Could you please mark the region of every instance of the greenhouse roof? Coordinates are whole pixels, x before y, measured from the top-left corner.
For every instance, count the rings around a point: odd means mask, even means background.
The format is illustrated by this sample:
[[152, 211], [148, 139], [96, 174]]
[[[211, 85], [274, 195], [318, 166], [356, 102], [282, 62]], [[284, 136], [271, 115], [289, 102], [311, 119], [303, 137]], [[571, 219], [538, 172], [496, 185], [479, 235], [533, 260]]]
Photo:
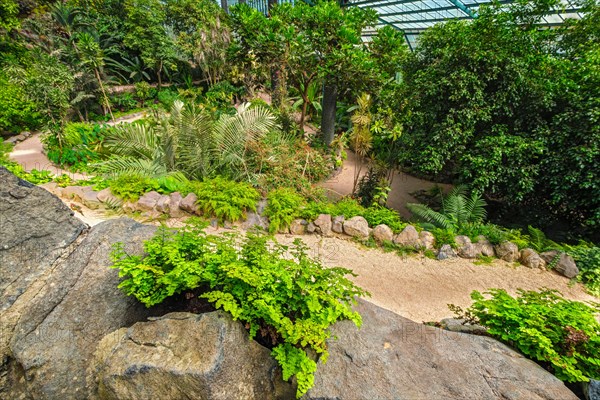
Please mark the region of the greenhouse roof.
[[[421, 32], [437, 23], [452, 19], [467, 19], [476, 18], [480, 6], [493, 3], [488, 0], [367, 0], [349, 0], [345, 4], [365, 8], [372, 8], [378, 12], [378, 24], [365, 32], [364, 35], [366, 40], [375, 34], [377, 29], [382, 26], [389, 25], [403, 31], [410, 46], [414, 48], [416, 39]], [[563, 0], [562, 7], [554, 12], [542, 17], [541, 26], [546, 27], [558, 26], [563, 23], [565, 19], [581, 17], [579, 8], [569, 0]], [[512, 0], [500, 0], [499, 4], [510, 4]]]
[[[378, 14], [378, 24], [365, 31], [363, 37], [367, 41], [375, 34], [378, 28], [389, 25], [404, 32], [407, 41], [412, 50], [415, 46], [418, 35], [428, 28], [437, 23], [453, 19], [467, 19], [476, 18], [480, 6], [494, 3], [489, 0], [340, 0], [343, 5], [375, 9]], [[565, 19], [574, 18], [581, 18], [580, 8], [569, 0], [562, 0], [562, 5], [553, 12], [542, 17], [541, 27], [553, 27], [561, 25]], [[238, 3], [244, 2], [266, 14], [269, 6], [269, 0], [217, 0], [226, 8]], [[274, 3], [293, 3], [300, 0], [270, 0]], [[498, 0], [498, 4], [510, 4], [514, 0]], [[313, 0], [302, 0], [311, 4]]]

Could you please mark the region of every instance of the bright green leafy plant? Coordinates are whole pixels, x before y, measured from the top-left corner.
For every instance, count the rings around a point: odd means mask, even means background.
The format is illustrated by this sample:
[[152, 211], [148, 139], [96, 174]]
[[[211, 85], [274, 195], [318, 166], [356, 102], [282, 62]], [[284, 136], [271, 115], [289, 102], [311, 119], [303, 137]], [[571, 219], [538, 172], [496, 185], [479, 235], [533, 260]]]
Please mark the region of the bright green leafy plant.
[[256, 211], [257, 203], [260, 198], [260, 194], [249, 183], [232, 181], [221, 177], [216, 178], [192, 184], [191, 188], [198, 198], [197, 203], [205, 215], [213, 216], [217, 217], [220, 221], [226, 221], [234, 222], [246, 217], [247, 211]]
[[301, 207], [303, 206], [305, 202], [304, 198], [293, 189], [289, 188], [279, 188], [270, 192], [267, 197], [267, 205], [265, 209], [265, 214], [269, 219], [269, 229], [272, 234], [285, 228], [289, 227], [293, 220], [299, 217]]
[[206, 235], [203, 230], [205, 226], [193, 218], [186, 226], [178, 231], [161, 227], [155, 236], [144, 243], [144, 255], [128, 255], [121, 244], [117, 244], [112, 254], [113, 266], [124, 279], [119, 286], [126, 294], [134, 296], [148, 307], [160, 303], [169, 296], [200, 287], [208, 288], [201, 296], [246, 325], [252, 338], [259, 333], [264, 336], [269, 335], [275, 344], [272, 353], [282, 367], [284, 380], [296, 376], [298, 386], [297, 396], [301, 397], [312, 385], [317, 362], [306, 353], [310, 348], [325, 362], [328, 355], [326, 342], [330, 337], [330, 326], [341, 320], [348, 319], [360, 326], [361, 316], [351, 309], [355, 297], [369, 294], [353, 284], [345, 275], [354, 275], [350, 270], [342, 268], [326, 268], [307, 254], [307, 247], [298, 239], [292, 247], [271, 242], [267, 236], [248, 234], [245, 238], [232, 234], [222, 236]]
[[579, 382], [600, 378], [600, 324], [594, 317], [600, 310], [600, 304], [589, 304], [565, 299], [555, 290], [529, 291], [519, 290], [516, 298], [501, 289], [492, 289], [487, 292], [492, 298], [487, 298], [476, 290], [470, 295], [474, 302], [466, 313], [472, 320], [488, 328], [488, 333], [516, 348], [528, 357], [550, 367], [559, 379], [569, 382]]
[[111, 192], [122, 199], [128, 201], [134, 201], [136, 200], [145, 193], [153, 190], [157, 190], [159, 187], [158, 183], [154, 180], [145, 176], [137, 174], [121, 174], [115, 180], [110, 180], [109, 185]]

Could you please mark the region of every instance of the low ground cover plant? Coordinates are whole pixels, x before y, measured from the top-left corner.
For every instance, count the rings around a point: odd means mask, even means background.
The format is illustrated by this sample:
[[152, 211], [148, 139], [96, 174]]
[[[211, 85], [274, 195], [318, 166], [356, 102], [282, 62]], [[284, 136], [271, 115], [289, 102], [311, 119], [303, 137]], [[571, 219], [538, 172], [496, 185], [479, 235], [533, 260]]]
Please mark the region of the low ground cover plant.
[[235, 182], [222, 177], [217, 177], [212, 179], [208, 179], [201, 182], [194, 182], [190, 184], [191, 189], [198, 197], [197, 203], [204, 215], [217, 217], [221, 222], [226, 221], [234, 222], [239, 220], [245, 218], [248, 211], [255, 212], [260, 196], [259, 192], [248, 183], [244, 182]]
[[284, 246], [271, 241], [268, 236], [251, 234], [243, 237], [232, 233], [221, 236], [207, 235], [203, 230], [206, 225], [193, 218], [185, 227], [179, 230], [160, 228], [153, 238], [144, 243], [144, 255], [129, 255], [124, 250], [122, 244], [116, 244], [112, 254], [113, 268], [119, 269], [119, 275], [124, 279], [119, 286], [126, 294], [135, 297], [148, 307], [158, 304], [173, 295], [198, 288], [207, 288], [201, 295], [216, 307], [230, 313], [234, 319], [245, 323], [251, 337], [269, 336], [273, 344], [272, 354], [282, 366], [284, 380], [295, 376], [298, 384], [297, 397], [301, 397], [313, 385], [317, 362], [306, 353], [310, 349], [326, 361], [328, 354], [326, 341], [330, 336], [330, 326], [341, 320], [348, 319], [360, 326], [361, 316], [350, 309], [356, 296], [366, 296], [366, 292], [352, 283], [345, 275], [354, 275], [350, 270], [342, 268], [326, 268], [320, 262], [309, 257], [306, 246], [298, 239], [293, 246]]
[[600, 379], [600, 324], [595, 318], [595, 314], [600, 312], [600, 304], [589, 304], [565, 299], [556, 290], [529, 291], [519, 290], [517, 296], [513, 297], [501, 289], [491, 289], [483, 294], [477, 291], [472, 292], [471, 297], [475, 302], [465, 312], [452, 306], [461, 317], [466, 317], [471, 321], [487, 327], [489, 334], [519, 350], [526, 356], [540, 363], [551, 370], [559, 379], [569, 382], [586, 382], [590, 379]]

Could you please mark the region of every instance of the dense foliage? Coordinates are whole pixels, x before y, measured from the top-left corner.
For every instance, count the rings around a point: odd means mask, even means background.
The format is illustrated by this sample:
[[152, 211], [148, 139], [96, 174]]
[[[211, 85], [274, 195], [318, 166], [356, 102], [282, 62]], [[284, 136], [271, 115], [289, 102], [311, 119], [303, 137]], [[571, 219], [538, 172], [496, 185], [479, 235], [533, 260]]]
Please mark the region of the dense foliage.
[[481, 7], [478, 18], [471, 21], [451, 21], [434, 26], [421, 36], [418, 47], [403, 66], [404, 87], [402, 92], [409, 104], [404, 110], [405, 133], [400, 140], [403, 151], [396, 153], [400, 160], [415, 171], [428, 175], [446, 176], [470, 184], [490, 197], [512, 205], [523, 205], [531, 208], [531, 213], [549, 210], [559, 217], [584, 226], [596, 233], [600, 222], [600, 164], [596, 161], [599, 157], [600, 127], [599, 63], [600, 9], [596, 1], [587, 1], [581, 5], [585, 13], [581, 20], [571, 21], [562, 28], [542, 31], [535, 24], [557, 3], [550, 0]]
[[125, 278], [119, 286], [129, 295], [133, 295], [148, 307], [160, 303], [170, 296], [197, 288], [205, 289], [201, 296], [232, 315], [234, 319], [246, 323], [251, 337], [270, 335], [274, 346], [272, 353], [282, 367], [284, 380], [295, 375], [298, 385], [297, 396], [301, 397], [313, 384], [313, 375], [318, 365], [306, 352], [310, 349], [326, 361], [328, 355], [326, 341], [330, 336], [329, 327], [338, 320], [349, 319], [360, 325], [360, 316], [351, 309], [355, 297], [367, 294], [345, 277], [352, 272], [342, 268], [325, 268], [319, 262], [308, 257], [306, 246], [298, 240], [290, 247], [271, 242], [268, 237], [251, 235], [240, 237], [235, 235], [215, 236], [205, 234], [201, 224], [191, 223], [179, 231], [160, 228], [154, 237], [144, 243], [144, 256], [127, 254], [121, 245], [117, 245], [112, 255], [115, 268], [119, 268], [119, 275]]
[[550, 367], [558, 378], [568, 382], [579, 382], [600, 378], [600, 324], [595, 318], [595, 314], [600, 311], [600, 305], [583, 303], [564, 299], [557, 291], [545, 290], [540, 292], [519, 290], [517, 297], [511, 297], [505, 290], [493, 289], [486, 293], [492, 297], [488, 298], [475, 290], [471, 295], [474, 302], [467, 311], [467, 315], [471, 320], [488, 328], [488, 333], [516, 348], [528, 357]]

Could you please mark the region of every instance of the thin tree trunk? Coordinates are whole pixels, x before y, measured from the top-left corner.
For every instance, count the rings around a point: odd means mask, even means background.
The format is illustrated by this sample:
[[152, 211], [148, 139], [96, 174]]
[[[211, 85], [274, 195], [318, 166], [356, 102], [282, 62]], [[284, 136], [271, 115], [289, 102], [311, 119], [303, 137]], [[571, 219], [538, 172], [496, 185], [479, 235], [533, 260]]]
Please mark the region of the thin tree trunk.
[[303, 101], [301, 114], [300, 119], [300, 127], [303, 133], [304, 133], [304, 125], [308, 104], [308, 93], [307, 95], [308, 89], [308, 85], [306, 85], [304, 90], [302, 94], [302, 97]]
[[115, 121], [114, 116], [111, 109], [108, 98], [105, 91], [100, 75], [98, 69], [95, 68], [94, 71], [100, 87], [102, 93], [104, 98], [105, 107], [107, 108], [113, 122]]
[[337, 103], [337, 87], [335, 83], [329, 83], [326, 81], [323, 91], [322, 110], [322, 117], [321, 128], [323, 135], [323, 140], [328, 147], [332, 142], [334, 137], [335, 131], [336, 105]]
[[163, 64], [161, 60], [159, 63], [159, 66], [157, 72], [157, 78], [158, 82], [157, 83], [157, 87], [158, 91], [160, 91], [162, 86], [161, 75], [162, 68]]

